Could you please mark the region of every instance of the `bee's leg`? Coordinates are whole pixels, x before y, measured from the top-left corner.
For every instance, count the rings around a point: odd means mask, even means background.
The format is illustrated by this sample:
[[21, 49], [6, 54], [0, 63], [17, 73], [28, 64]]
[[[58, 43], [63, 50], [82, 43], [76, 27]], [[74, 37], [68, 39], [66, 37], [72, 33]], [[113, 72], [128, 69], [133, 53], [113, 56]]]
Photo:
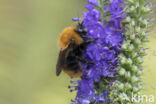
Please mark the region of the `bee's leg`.
[[99, 39], [106, 39], [104, 38], [89, 38], [82, 43], [87, 44], [89, 44]]
[[85, 42], [84, 40], [84, 44], [89, 44], [99, 39], [97, 38], [91, 38], [87, 39]]
[[96, 63], [92, 62], [84, 61], [84, 63], [90, 65], [94, 65]]
[[80, 62], [91, 65], [95, 65], [93, 64], [95, 63], [87, 61], [80, 57], [76, 57]]
[[90, 62], [85, 60], [80, 61], [86, 64], [93, 65], [94, 65], [94, 62]]

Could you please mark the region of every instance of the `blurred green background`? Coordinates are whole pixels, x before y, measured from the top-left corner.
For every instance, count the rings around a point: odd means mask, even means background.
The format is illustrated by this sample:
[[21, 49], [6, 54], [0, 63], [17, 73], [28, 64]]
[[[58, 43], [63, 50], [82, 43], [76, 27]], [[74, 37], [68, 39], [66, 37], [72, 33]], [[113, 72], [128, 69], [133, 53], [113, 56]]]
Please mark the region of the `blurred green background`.
[[[70, 78], [62, 72], [60, 77], [56, 77], [55, 73], [55, 69], [56, 61], [59, 49], [57, 45], [57, 39], [62, 29], [73, 24], [74, 23], [70, 20], [74, 17], [76, 17], [81, 14], [84, 9], [85, 0], [0, 0], [0, 104], [69, 104], [71, 98], [74, 98], [75, 93], [70, 93], [67, 87], [69, 84]], [[156, 37], [156, 25], [154, 24], [151, 30], [150, 38], [151, 42], [145, 45], [149, 47], [148, 56], [145, 57], [144, 68], [144, 72], [143, 79], [144, 89], [143, 93], [151, 95], [155, 95], [155, 101], [156, 99]], [[156, 1], [153, 0], [153, 9], [155, 9]], [[151, 17], [155, 18], [156, 9]]]

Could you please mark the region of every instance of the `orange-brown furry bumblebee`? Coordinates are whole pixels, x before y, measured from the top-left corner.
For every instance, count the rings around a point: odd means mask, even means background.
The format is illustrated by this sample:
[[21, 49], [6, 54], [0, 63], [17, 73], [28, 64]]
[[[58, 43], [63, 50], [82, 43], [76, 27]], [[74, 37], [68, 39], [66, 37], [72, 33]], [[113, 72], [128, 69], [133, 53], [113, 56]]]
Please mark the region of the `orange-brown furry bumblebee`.
[[62, 70], [66, 73], [71, 77], [79, 77], [83, 75], [82, 68], [82, 63], [92, 64], [94, 64], [90, 62], [86, 62], [83, 58], [83, 52], [85, 52], [86, 48], [86, 46], [90, 43], [96, 39], [90, 39], [87, 37], [87, 33], [85, 29], [82, 24], [83, 23], [79, 24], [76, 26], [69, 27], [64, 29], [60, 35], [59, 39], [58, 40], [59, 47], [61, 48], [59, 54], [57, 63], [56, 68], [56, 75], [59, 76]]

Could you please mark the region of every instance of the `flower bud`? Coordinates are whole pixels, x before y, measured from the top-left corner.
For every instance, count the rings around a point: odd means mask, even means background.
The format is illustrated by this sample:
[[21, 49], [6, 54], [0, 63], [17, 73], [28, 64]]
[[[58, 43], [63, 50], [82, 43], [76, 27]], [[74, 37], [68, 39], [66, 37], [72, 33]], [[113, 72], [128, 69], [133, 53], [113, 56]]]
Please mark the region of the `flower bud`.
[[142, 40], [142, 42], [149, 42], [149, 39], [146, 37], [145, 36]]
[[137, 73], [138, 76], [141, 76], [142, 75], [142, 71], [140, 69]]
[[132, 65], [133, 62], [132, 62], [131, 58], [128, 58], [127, 61], [127, 65]]
[[119, 83], [118, 86], [117, 86], [120, 91], [124, 91], [124, 84], [123, 83]]
[[125, 57], [124, 54], [120, 54], [118, 57], [120, 58], [118, 59], [122, 59], [122, 57]]
[[147, 20], [143, 20], [141, 24], [141, 28], [146, 28], [148, 25], [148, 21]]
[[144, 33], [143, 31], [140, 35], [140, 36], [145, 37], [146, 35], [145, 31]]
[[140, 83], [138, 86], [139, 91], [143, 89], [142, 85]]
[[123, 96], [121, 95], [119, 95], [119, 99], [121, 103], [122, 102], [125, 100]]
[[144, 3], [146, 1], [144, 0], [139, 0], [140, 4]]
[[126, 72], [124, 68], [121, 68], [119, 72], [120, 77], [121, 76], [124, 76]]
[[125, 87], [127, 90], [131, 90], [132, 88], [131, 84], [127, 83], [126, 82]]
[[140, 27], [136, 27], [135, 30], [137, 33], [140, 33], [141, 30]]
[[140, 57], [139, 56], [136, 60], [137, 63], [139, 64], [143, 63], [143, 59]]
[[134, 46], [132, 44], [128, 47], [128, 51], [131, 52], [134, 50]]
[[128, 9], [128, 13], [135, 13], [136, 9], [134, 6], [132, 6]]
[[126, 64], [127, 61], [125, 57], [122, 57], [120, 62], [122, 65]]
[[123, 43], [121, 49], [124, 51], [126, 51], [128, 47], [128, 44], [127, 43]]
[[128, 71], [125, 75], [125, 76], [127, 80], [131, 79], [131, 73]]
[[137, 38], [136, 37], [135, 41], [134, 41], [137, 46], [139, 46], [141, 44], [141, 40]]
[[139, 91], [140, 90], [136, 87], [133, 87], [133, 92], [135, 92], [135, 93]]
[[137, 52], [133, 52], [132, 57], [133, 59], [137, 57], [138, 56]]
[[140, 24], [143, 20], [143, 18], [141, 16], [139, 19], [138, 17], [138, 21]]
[[135, 34], [131, 34], [130, 37], [131, 40], [134, 40], [135, 38]]
[[133, 73], [134, 72], [135, 73], [139, 71], [138, 67], [135, 65], [133, 65], [131, 69]]
[[139, 81], [138, 77], [134, 76], [131, 77], [131, 82], [134, 83], [138, 82]]
[[126, 23], [130, 23], [131, 19], [129, 16], [127, 17], [126, 18], [123, 22]]
[[142, 5], [141, 12], [141, 13], [145, 14], [150, 13], [151, 9], [147, 6], [148, 7], [143, 7]]
[[119, 98], [121, 102], [124, 102], [126, 98], [128, 98], [127, 94], [125, 94], [124, 92], [119, 94]]
[[135, 24], [135, 21], [133, 20], [132, 19], [131, 24], [134, 28]]
[[142, 48], [139, 50], [139, 54], [142, 56], [145, 56], [146, 55], [145, 50], [146, 49]]
[[135, 4], [135, 1], [133, 0], [129, 0], [126, 2], [130, 5]]

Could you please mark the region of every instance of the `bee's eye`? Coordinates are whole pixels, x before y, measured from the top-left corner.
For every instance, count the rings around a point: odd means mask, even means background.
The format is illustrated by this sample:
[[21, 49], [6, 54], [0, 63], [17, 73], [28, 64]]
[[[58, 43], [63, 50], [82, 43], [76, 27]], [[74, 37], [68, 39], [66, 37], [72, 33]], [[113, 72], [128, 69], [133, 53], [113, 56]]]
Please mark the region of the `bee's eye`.
[[77, 31], [79, 32], [83, 32], [83, 29], [79, 26]]
[[86, 29], [81, 25], [77, 27], [79, 28], [77, 30], [79, 33], [86, 32]]

